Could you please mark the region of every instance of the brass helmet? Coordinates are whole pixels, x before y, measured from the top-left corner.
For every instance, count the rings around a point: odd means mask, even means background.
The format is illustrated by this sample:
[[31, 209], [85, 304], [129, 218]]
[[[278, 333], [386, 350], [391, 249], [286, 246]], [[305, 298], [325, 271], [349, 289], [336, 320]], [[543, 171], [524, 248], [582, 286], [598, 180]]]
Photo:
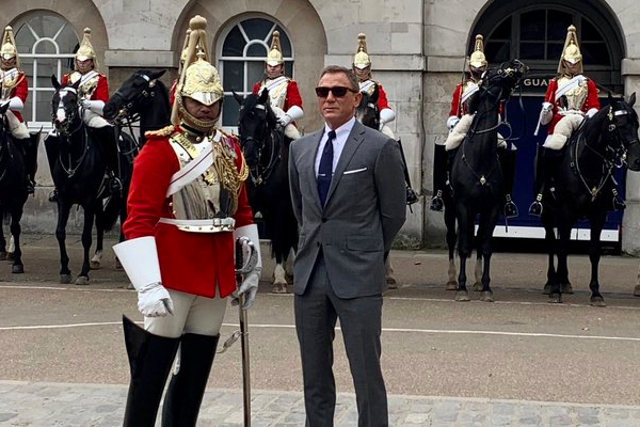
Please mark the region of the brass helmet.
[[275, 30], [272, 36], [272, 42], [270, 50], [267, 56], [266, 63], [271, 66], [276, 66], [284, 63], [284, 58], [282, 53], [282, 49], [280, 39], [280, 35], [279, 31]]
[[360, 69], [364, 69], [372, 65], [367, 50], [366, 39], [366, 35], [363, 33], [358, 33], [358, 41], [357, 50], [353, 62], [353, 66]]
[[0, 50], [0, 54], [4, 60], [9, 60], [16, 57], [16, 66], [19, 66], [19, 62], [17, 49], [13, 33], [13, 30], [11, 26], [6, 26], [2, 39]]
[[487, 61], [484, 53], [484, 49], [483, 36], [479, 34], [475, 38], [475, 43], [474, 50], [471, 54], [469, 60], [469, 66], [472, 66], [478, 68], [485, 66], [489, 63]]
[[94, 68], [97, 68], [96, 54], [91, 41], [91, 32], [92, 32], [90, 28], [85, 28], [83, 32], [83, 38], [80, 44], [80, 46], [76, 54], [76, 59], [79, 61], [85, 61], [91, 59], [94, 63]]
[[575, 64], [580, 63], [578, 69], [578, 74], [583, 73], [582, 57], [577, 40], [576, 27], [572, 25], [567, 28], [567, 33], [561, 59], [558, 68], [558, 74], [562, 75], [567, 73], [564, 66], [564, 60], [571, 64]]
[[197, 119], [190, 114], [184, 105], [183, 97], [191, 98], [205, 105], [212, 105], [223, 98], [224, 92], [219, 74], [216, 68], [210, 64], [206, 36], [206, 28], [207, 22], [205, 18], [198, 15], [190, 20], [190, 32], [186, 57], [183, 69], [178, 81], [176, 92], [176, 100], [172, 114], [172, 122], [176, 124], [182, 122], [195, 129], [206, 133], [216, 126], [219, 116], [211, 121], [204, 121]]

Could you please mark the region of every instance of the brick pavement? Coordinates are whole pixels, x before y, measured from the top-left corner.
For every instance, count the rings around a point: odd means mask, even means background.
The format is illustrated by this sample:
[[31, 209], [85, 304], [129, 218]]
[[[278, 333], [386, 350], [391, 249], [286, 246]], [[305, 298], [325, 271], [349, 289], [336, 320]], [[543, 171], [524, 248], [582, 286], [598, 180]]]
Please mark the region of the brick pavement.
[[[609, 405], [566, 404], [509, 400], [497, 400], [462, 398], [406, 396], [393, 395], [389, 397], [390, 425], [396, 427], [433, 426], [440, 427], [483, 427], [502, 426], [506, 427], [561, 426], [635, 427], [640, 426], [640, 407]], [[14, 381], [0, 381], [0, 427], [121, 427], [127, 389], [124, 385], [71, 384]], [[304, 423], [304, 407], [301, 393], [260, 390], [252, 394], [252, 427], [301, 427]], [[198, 427], [227, 427], [242, 426], [243, 419], [241, 390], [208, 389], [203, 402]], [[339, 394], [336, 412], [336, 427], [356, 427], [357, 415], [353, 394]]]

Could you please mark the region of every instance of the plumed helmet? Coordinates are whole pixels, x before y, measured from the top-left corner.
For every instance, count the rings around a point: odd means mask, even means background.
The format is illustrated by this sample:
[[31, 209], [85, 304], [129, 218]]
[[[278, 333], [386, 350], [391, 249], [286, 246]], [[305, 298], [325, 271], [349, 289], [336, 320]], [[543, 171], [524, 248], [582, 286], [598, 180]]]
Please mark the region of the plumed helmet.
[[282, 49], [280, 39], [280, 34], [277, 30], [273, 32], [272, 39], [271, 47], [267, 57], [266, 63], [271, 66], [276, 66], [284, 63], [284, 58], [282, 53]]
[[76, 53], [76, 59], [79, 61], [86, 61], [93, 58], [93, 64], [94, 68], [98, 68], [98, 64], [96, 60], [96, 52], [93, 48], [93, 46], [91, 43], [91, 28], [85, 28], [82, 36], [82, 40], [78, 49]]
[[223, 98], [224, 92], [218, 71], [210, 62], [206, 30], [207, 22], [204, 17], [198, 15], [190, 20], [190, 31], [186, 56], [182, 72], [179, 78], [176, 91], [176, 100], [172, 114], [172, 122], [176, 124], [182, 121], [199, 130], [206, 131], [215, 126], [217, 119], [212, 122], [203, 122], [198, 120], [187, 111], [183, 104], [183, 98], [187, 97], [195, 100], [205, 105], [212, 105]]
[[576, 26], [570, 25], [567, 30], [567, 33], [561, 59], [558, 68], [558, 74], [565, 74], [565, 68], [563, 62], [564, 60], [571, 64], [575, 64], [580, 63], [578, 73], [583, 73], [582, 59], [582, 55], [579, 46], [576, 33]]
[[182, 72], [184, 64], [188, 55], [188, 46], [191, 29], [187, 29], [186, 34], [186, 35], [181, 52], [179, 63], [178, 72], [179, 76]]
[[16, 57], [16, 66], [19, 66], [18, 59], [18, 54], [13, 32], [12, 26], [7, 26], [4, 31], [4, 32], [0, 49], [0, 54], [4, 60], [9, 60]]
[[488, 62], [487, 61], [484, 53], [484, 49], [483, 36], [479, 34], [475, 38], [475, 44], [474, 49], [470, 56], [469, 61], [469, 65], [477, 68], [487, 66]]
[[353, 62], [353, 66], [360, 69], [364, 69], [370, 66], [371, 64], [370, 58], [367, 51], [366, 39], [366, 35], [363, 33], [358, 33], [358, 43], [356, 53]]

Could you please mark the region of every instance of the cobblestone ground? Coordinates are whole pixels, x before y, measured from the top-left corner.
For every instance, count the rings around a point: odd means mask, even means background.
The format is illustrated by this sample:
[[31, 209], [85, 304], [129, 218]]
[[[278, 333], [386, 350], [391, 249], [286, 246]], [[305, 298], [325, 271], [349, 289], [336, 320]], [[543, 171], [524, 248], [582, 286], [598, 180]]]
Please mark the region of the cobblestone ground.
[[[570, 404], [521, 401], [430, 397], [398, 396], [389, 396], [390, 425], [398, 427], [421, 426], [451, 427], [492, 426], [516, 427], [535, 426], [588, 426], [633, 427], [640, 426], [640, 407]], [[120, 385], [96, 385], [0, 381], [0, 427], [121, 427], [127, 388]], [[252, 427], [299, 427], [304, 425], [304, 407], [301, 393], [268, 391], [254, 391], [252, 398]], [[198, 427], [230, 427], [243, 425], [242, 393], [238, 390], [225, 390], [209, 389], [206, 394], [202, 406]], [[357, 425], [357, 413], [353, 394], [339, 394], [336, 412], [336, 427], [349, 427]]]

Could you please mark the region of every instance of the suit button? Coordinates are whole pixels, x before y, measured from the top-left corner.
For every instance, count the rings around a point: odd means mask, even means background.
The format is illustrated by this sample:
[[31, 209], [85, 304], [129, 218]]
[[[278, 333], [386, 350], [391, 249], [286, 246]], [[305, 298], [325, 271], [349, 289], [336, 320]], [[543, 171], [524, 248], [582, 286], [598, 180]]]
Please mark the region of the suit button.
[[321, 221], [322, 223], [326, 223], [327, 222], [327, 218], [322, 218]]

